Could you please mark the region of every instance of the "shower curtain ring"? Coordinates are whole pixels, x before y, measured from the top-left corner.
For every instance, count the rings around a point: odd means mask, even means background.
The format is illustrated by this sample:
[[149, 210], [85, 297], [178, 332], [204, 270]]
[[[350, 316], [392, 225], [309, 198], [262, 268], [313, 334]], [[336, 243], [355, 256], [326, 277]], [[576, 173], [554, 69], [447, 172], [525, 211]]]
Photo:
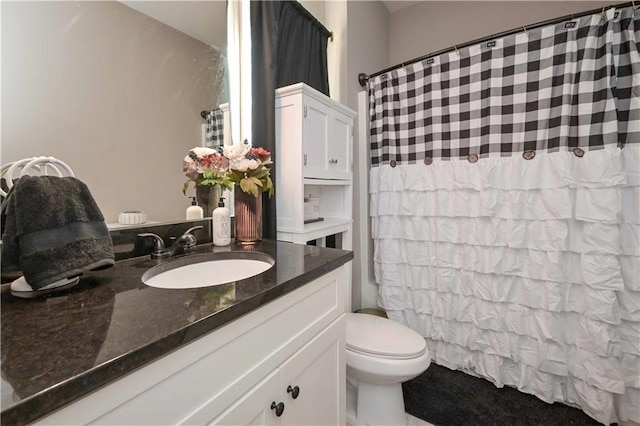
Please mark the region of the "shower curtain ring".
[[523, 28], [524, 33], [528, 38], [528, 29], [527, 31], [526, 26], [521, 27]]
[[460, 53], [457, 47], [457, 45], [454, 45], [454, 48], [458, 56], [460, 56]]

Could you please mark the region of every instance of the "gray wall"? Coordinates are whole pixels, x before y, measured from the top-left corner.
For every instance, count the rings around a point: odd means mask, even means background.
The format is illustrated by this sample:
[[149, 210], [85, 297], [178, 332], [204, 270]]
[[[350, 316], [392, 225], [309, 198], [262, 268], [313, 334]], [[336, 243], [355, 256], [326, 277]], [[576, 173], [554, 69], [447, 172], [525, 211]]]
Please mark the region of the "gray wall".
[[[386, 68], [389, 61], [389, 53], [386, 47], [390, 37], [389, 14], [383, 3], [379, 1], [364, 2], [352, 1], [348, 3], [348, 17], [347, 68], [346, 73], [348, 92], [346, 102], [351, 109], [358, 110], [358, 93], [363, 90], [357, 79], [359, 73]], [[368, 154], [368, 146], [361, 146], [357, 125], [354, 137], [354, 166], [353, 235], [354, 239], [353, 247], [356, 254], [353, 264], [353, 280], [352, 303], [354, 309], [375, 306], [377, 298], [371, 255], [373, 251], [373, 242], [370, 235], [368, 212], [368, 191], [367, 187], [369, 162], [359, 162], [359, 150], [365, 150]]]
[[[423, 1], [393, 13], [390, 18], [389, 58], [390, 66], [446, 48], [508, 30], [571, 14], [598, 8], [621, 2], [599, 1]], [[378, 70], [370, 70], [365, 72], [372, 73]]]

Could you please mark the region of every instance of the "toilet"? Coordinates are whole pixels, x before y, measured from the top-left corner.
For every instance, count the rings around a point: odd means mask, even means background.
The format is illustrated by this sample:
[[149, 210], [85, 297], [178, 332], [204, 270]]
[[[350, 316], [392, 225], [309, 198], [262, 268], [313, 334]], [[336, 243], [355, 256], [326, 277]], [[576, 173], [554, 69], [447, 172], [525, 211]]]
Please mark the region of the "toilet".
[[416, 377], [425, 371], [430, 364], [430, 357], [425, 340], [420, 334], [399, 323], [378, 316], [360, 313], [348, 313], [346, 319], [346, 359], [348, 384], [356, 387], [356, 425], [402, 425], [407, 424], [401, 383]]

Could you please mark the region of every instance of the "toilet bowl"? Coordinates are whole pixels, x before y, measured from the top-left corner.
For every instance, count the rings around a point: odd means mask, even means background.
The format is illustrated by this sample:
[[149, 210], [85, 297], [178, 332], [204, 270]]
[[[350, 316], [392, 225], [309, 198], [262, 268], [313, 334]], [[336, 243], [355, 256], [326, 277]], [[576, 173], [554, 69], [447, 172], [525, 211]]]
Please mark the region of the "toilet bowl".
[[403, 425], [406, 421], [404, 403], [401, 383], [416, 377], [426, 370], [430, 364], [430, 357], [424, 338], [414, 331], [398, 323], [378, 316], [356, 313], [349, 313], [346, 318], [346, 350], [347, 380], [357, 388], [356, 425]]

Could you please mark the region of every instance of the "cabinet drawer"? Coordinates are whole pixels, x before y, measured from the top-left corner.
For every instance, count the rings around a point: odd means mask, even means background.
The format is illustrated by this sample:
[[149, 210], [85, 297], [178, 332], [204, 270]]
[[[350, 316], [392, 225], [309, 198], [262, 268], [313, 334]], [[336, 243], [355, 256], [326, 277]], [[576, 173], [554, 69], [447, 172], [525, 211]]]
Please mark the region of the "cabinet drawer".
[[40, 424], [194, 424], [201, 417], [212, 419], [244, 394], [325, 327], [344, 312], [347, 288], [343, 266], [250, 313], [99, 390], [41, 420]]

